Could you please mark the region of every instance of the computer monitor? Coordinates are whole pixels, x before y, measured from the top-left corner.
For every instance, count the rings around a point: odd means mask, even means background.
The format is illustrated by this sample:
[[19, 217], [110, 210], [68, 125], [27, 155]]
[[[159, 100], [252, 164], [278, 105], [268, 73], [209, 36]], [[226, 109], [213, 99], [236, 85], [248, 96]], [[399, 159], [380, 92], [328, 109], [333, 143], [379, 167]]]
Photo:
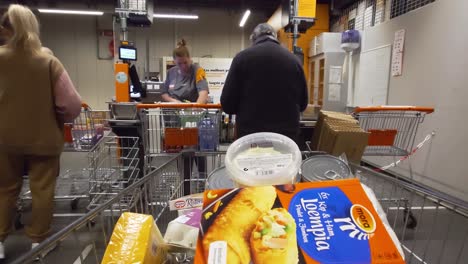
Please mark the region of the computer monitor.
[[137, 52], [136, 48], [129, 46], [120, 46], [119, 49], [119, 59], [129, 61], [136, 61], [137, 59]]

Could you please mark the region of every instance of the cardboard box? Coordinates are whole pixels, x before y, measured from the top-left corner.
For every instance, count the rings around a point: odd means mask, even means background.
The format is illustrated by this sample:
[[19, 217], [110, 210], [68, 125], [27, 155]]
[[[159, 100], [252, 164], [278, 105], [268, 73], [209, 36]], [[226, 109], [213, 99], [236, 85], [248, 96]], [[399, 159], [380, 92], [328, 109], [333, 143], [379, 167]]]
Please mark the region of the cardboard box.
[[358, 121], [348, 114], [324, 111], [321, 110], [315, 131], [312, 140], [312, 148], [316, 150], [323, 151], [335, 156], [339, 156], [345, 153], [348, 160], [354, 163], [358, 163], [360, 162], [365, 149], [368, 143], [369, 134], [360, 128]]
[[382, 222], [372, 203], [357, 179], [308, 183], [300, 183], [293, 185], [254, 187], [226, 190], [211, 190], [205, 192], [200, 232], [196, 250], [195, 263], [199, 264], [244, 263], [340, 263], [405, 263], [402, 256], [403, 252], [397, 240], [393, 240], [389, 233], [394, 235], [393, 230]]
[[321, 138], [324, 132], [322, 128], [324, 123], [333, 122], [333, 121], [338, 122], [339, 122], [344, 125], [345, 124], [355, 126], [359, 126], [358, 122], [355, 118], [348, 114], [336, 112], [326, 111], [321, 110], [319, 114], [316, 126], [314, 132], [314, 134], [311, 140], [311, 146], [313, 150], [318, 150], [320, 144]]

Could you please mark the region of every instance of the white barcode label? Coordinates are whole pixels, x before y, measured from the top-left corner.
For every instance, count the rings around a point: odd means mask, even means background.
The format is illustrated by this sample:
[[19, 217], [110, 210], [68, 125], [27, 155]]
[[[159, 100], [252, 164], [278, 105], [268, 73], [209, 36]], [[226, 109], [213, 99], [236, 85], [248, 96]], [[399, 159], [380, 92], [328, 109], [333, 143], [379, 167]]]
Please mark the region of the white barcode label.
[[256, 175], [259, 176], [265, 176], [274, 174], [274, 171], [272, 170], [263, 171], [265, 170], [259, 170], [261, 171], [256, 171]]
[[278, 154], [269, 156], [249, 157], [242, 157], [237, 159], [237, 164], [239, 168], [245, 173], [250, 175], [259, 176], [269, 176], [286, 167], [292, 162], [292, 154]]
[[215, 241], [210, 244], [208, 258], [208, 264], [227, 264], [227, 242], [225, 241]]

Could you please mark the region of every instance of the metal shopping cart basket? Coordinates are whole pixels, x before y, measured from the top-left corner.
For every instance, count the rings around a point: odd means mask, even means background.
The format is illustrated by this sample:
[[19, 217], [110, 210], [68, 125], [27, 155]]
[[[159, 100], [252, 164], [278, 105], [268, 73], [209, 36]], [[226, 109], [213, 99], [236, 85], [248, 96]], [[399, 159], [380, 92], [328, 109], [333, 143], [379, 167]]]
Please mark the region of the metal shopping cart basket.
[[104, 130], [109, 129], [107, 121], [110, 117], [110, 111], [92, 110], [90, 106], [85, 103], [82, 103], [81, 111], [78, 117], [71, 123], [67, 123], [64, 125], [64, 129], [65, 151], [89, 151], [99, 140], [103, 136]]
[[418, 130], [419, 125], [423, 122], [426, 115], [434, 112], [434, 108], [409, 106], [380, 106], [378, 107], [359, 107], [355, 109], [354, 114], [359, 121], [361, 127], [370, 134], [367, 148], [365, 150], [364, 155], [369, 156], [407, 156], [412, 150], [416, 134]]
[[[219, 133], [219, 126], [221, 117], [220, 104], [177, 104], [161, 103], [159, 104], [140, 104], [136, 107], [141, 110], [140, 115], [143, 128], [143, 137], [146, 155], [165, 153], [177, 153], [184, 149], [197, 149], [199, 141], [199, 122], [207, 117], [216, 127], [216, 131]], [[220, 134], [216, 134], [218, 139]]]
[[[200, 138], [200, 132], [208, 135], [207, 131], [202, 131], [203, 127], [201, 123], [206, 124], [207, 119], [212, 126], [212, 139], [215, 141], [213, 150], [217, 150], [217, 146], [219, 142], [219, 125], [221, 121], [221, 113], [219, 104], [174, 104], [162, 103], [160, 104], [141, 104], [137, 106], [140, 111], [140, 115], [145, 153], [145, 165], [146, 173], [148, 173], [156, 168], [169, 158], [171, 157], [170, 153], [176, 153], [183, 152], [183, 155], [189, 155], [199, 148]], [[163, 173], [158, 179], [158, 185], [153, 194], [157, 199], [168, 200], [175, 191], [174, 188], [180, 184], [182, 180], [192, 178], [192, 172], [188, 171], [192, 169], [192, 165], [198, 167], [198, 175], [196, 178], [206, 179], [206, 160], [201, 157], [189, 161], [186, 157], [179, 165], [179, 171], [184, 176], [180, 178], [178, 173]], [[186, 182], [186, 193], [190, 188]]]
[[[96, 145], [89, 154], [89, 167], [88, 171], [89, 177], [89, 188], [90, 202], [87, 210], [95, 208], [111, 199], [136, 181], [140, 172], [139, 166], [140, 162], [139, 155], [139, 139], [135, 137], [106, 136], [101, 140], [100, 144]], [[133, 197], [127, 197], [117, 205], [120, 210], [131, 207], [134, 201]]]
[[[364, 183], [373, 189], [379, 199], [386, 197], [406, 197], [412, 207], [419, 211], [415, 215], [420, 223], [416, 229], [411, 229], [406, 226], [407, 217], [404, 213], [404, 208], [396, 201], [392, 203], [381, 203], [391, 225], [397, 234], [404, 250], [407, 263], [464, 263], [468, 256], [468, 204], [423, 186], [416, 186], [358, 165], [352, 167], [356, 172], [356, 176]], [[160, 178], [167, 173], [182, 177], [179, 165], [185, 157], [181, 153], [171, 155], [168, 160], [135, 183], [125, 189], [107, 201], [96, 207], [85, 216], [77, 220], [42, 243], [36, 248], [18, 259], [13, 263], [30, 263], [37, 257], [50, 248], [57, 245], [63, 249], [54, 251], [41, 259], [41, 263], [53, 263], [59, 257], [61, 263], [100, 263], [116, 222], [121, 213], [127, 210], [132, 212], [149, 214], [155, 217], [158, 226], [164, 235], [168, 223], [177, 217], [177, 213], [168, 210], [168, 200], [150, 194], [157, 191]], [[187, 179], [174, 186], [171, 199], [179, 198], [186, 193], [186, 182], [191, 186], [190, 193], [201, 192], [203, 189], [204, 179]], [[212, 153], [196, 152], [192, 158], [201, 156], [207, 158], [207, 171], [211, 172], [223, 165], [224, 153], [220, 152]], [[125, 204], [125, 198], [131, 196], [135, 201], [130, 207], [124, 206], [120, 207], [115, 205]], [[66, 249], [68, 254], [60, 254]], [[184, 260], [191, 260], [187, 255]]]

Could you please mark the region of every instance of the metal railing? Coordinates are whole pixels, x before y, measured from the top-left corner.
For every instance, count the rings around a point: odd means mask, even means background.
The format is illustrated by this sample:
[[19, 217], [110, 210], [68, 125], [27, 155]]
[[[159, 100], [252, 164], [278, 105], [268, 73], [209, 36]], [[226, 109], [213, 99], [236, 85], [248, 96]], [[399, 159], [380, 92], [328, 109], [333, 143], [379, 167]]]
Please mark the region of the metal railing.
[[[39, 259], [39, 263], [51, 263], [50, 260], [58, 250], [52, 252], [48, 255], [42, 256], [45, 251], [58, 246], [64, 241], [68, 242], [73, 241], [73, 249], [79, 252], [86, 251], [94, 257], [99, 264], [116, 223], [121, 214], [126, 211], [138, 213], [151, 214], [162, 226], [164, 220], [168, 220], [171, 215], [167, 213], [163, 215], [164, 210], [168, 205], [167, 200], [163, 203], [158, 197], [151, 195], [157, 186], [159, 177], [165, 173], [178, 173], [179, 169], [177, 164], [181, 164], [181, 155], [175, 155], [151, 173], [145, 176], [107, 201], [73, 222], [44, 241], [38, 246], [13, 262], [18, 264], [31, 263]], [[74, 259], [65, 259], [68, 257], [78, 258], [84, 264], [84, 259], [81, 253], [79, 256], [61, 256], [62, 263], [72, 263]], [[171, 196], [181, 196], [184, 191], [183, 182], [178, 186], [174, 186], [174, 191]], [[128, 197], [132, 197], [134, 200], [133, 206], [129, 207], [127, 201]], [[102, 233], [99, 235], [91, 233]]]

